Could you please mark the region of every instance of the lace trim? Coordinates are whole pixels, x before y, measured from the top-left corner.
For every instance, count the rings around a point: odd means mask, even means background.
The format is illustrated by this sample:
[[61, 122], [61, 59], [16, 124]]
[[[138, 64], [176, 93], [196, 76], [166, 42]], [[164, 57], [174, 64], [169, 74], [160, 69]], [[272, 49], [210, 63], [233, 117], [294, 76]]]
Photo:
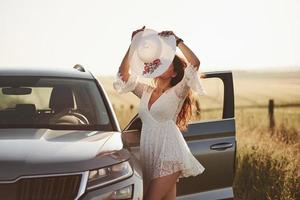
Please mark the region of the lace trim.
[[187, 85], [194, 91], [198, 93], [200, 95], [206, 95], [207, 93], [207, 92], [204, 88], [203, 84], [200, 78], [200, 71], [195, 68], [192, 64], [188, 62], [188, 64], [186, 68], [185, 67], [185, 72], [184, 77], [186, 80]]
[[113, 82], [113, 88], [119, 93], [125, 93], [134, 90], [136, 86], [138, 78], [136, 75], [131, 74], [126, 82], [122, 80], [122, 77], [120, 72], [119, 71], [115, 77], [115, 80]]
[[177, 183], [179, 180], [179, 178], [181, 178], [191, 176], [195, 176], [202, 173], [206, 169], [199, 163], [197, 167], [195, 166], [190, 168], [186, 168], [182, 162], [173, 160], [171, 161], [163, 161], [159, 162], [154, 166], [154, 170], [152, 175], [152, 179], [172, 174], [178, 171], [181, 171], [179, 176], [177, 179]]
[[[182, 162], [176, 161], [163, 161], [156, 164], [158, 165], [154, 167], [154, 171], [151, 179], [156, 178], [169, 175], [174, 173], [178, 171], [183, 171], [182, 170], [184, 169], [184, 166]], [[182, 177], [182, 172], [180, 172], [180, 173], [179, 177], [178, 177], [176, 182], [179, 182], [179, 178], [181, 177]]]

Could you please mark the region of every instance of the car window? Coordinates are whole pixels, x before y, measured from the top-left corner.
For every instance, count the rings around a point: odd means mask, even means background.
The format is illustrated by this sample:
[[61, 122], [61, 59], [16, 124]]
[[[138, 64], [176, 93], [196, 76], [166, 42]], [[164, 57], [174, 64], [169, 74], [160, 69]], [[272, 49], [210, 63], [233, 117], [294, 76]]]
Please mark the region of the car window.
[[111, 126], [108, 113], [98, 88], [94, 80], [65, 78], [39, 77], [0, 77], [0, 126], [11, 127], [39, 127], [63, 129], [84, 129], [107, 130], [111, 130]]
[[207, 92], [207, 95], [201, 96], [194, 95], [193, 98], [193, 106], [192, 108], [193, 112], [192, 116], [191, 121], [199, 121], [215, 120], [222, 119], [223, 107], [224, 90], [224, 86], [222, 80], [218, 78], [209, 78], [207, 79], [201, 79], [205, 88]]

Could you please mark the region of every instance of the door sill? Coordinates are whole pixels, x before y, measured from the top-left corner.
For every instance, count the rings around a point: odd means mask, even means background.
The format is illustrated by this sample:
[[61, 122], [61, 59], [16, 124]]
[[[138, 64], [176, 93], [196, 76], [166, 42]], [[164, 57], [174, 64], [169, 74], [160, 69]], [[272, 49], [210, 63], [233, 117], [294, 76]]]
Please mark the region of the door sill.
[[186, 195], [178, 196], [177, 195], [176, 200], [211, 200], [228, 199], [233, 199], [234, 197], [233, 191], [232, 187], [226, 187], [228, 188], [224, 188], [208, 191], [207, 191], [199, 193]]

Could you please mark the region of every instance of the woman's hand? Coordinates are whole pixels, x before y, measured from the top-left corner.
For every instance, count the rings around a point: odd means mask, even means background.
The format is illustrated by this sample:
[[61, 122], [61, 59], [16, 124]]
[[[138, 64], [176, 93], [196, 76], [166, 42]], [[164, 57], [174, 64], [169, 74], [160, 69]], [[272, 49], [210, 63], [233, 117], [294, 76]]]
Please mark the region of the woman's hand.
[[145, 26], [144, 26], [140, 29], [138, 29], [132, 32], [131, 41], [135, 35], [136, 34], [139, 32], [144, 30], [145, 28]]
[[180, 38], [176, 36], [173, 31], [163, 31], [159, 33], [158, 34], [158, 35], [167, 37], [171, 35], [175, 35], [174, 36], [176, 40]]

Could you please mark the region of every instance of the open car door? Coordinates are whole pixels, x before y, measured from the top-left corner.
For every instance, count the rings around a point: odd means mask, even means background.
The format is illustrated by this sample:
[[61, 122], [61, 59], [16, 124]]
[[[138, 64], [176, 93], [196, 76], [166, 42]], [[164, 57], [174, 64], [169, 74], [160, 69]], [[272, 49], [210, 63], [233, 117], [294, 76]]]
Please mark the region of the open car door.
[[[205, 170], [202, 174], [185, 178], [181, 178], [177, 186], [177, 199], [195, 199], [199, 200], [203, 199], [207, 200], [212, 199], [233, 199], [233, 183], [235, 171], [236, 153], [236, 133], [234, 113], [234, 94], [232, 73], [229, 71], [224, 71], [220, 72], [212, 72], [204, 73], [206, 79], [216, 78], [222, 81], [224, 88], [222, 118], [218, 119], [202, 121], [194, 121], [189, 123], [187, 131], [182, 133], [191, 151], [197, 160], [204, 166]], [[122, 138], [125, 146], [127, 148], [139, 159], [139, 147], [140, 135], [142, 123], [137, 114], [123, 130]]]

